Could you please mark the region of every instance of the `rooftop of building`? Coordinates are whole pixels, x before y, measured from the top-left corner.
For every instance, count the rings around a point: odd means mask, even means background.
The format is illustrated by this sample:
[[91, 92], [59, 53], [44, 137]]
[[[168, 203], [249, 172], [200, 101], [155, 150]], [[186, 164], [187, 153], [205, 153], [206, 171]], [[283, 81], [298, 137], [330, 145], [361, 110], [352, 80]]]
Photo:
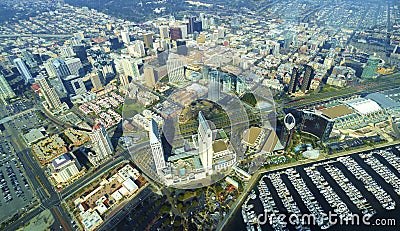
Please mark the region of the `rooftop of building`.
[[364, 98], [369, 99], [370, 99], [376, 102], [383, 108], [388, 108], [399, 107], [400, 105], [400, 103], [392, 99], [388, 96], [384, 94], [380, 93], [372, 93], [370, 94], [369, 94]]
[[54, 168], [58, 168], [63, 165], [69, 161], [72, 161], [74, 159], [71, 154], [67, 153], [64, 153], [66, 154], [61, 155], [56, 158], [52, 160], [52, 164]]
[[354, 110], [343, 104], [341, 104], [339, 105], [327, 108], [324, 108], [320, 110], [323, 114], [332, 119], [338, 118], [340, 117], [354, 113]]
[[244, 142], [249, 143], [251, 145], [253, 145], [260, 134], [261, 134], [262, 130], [261, 128], [257, 127], [250, 127], [250, 128], [244, 131], [243, 138]]
[[218, 140], [213, 143], [213, 147], [214, 153], [216, 153], [227, 150], [228, 148], [227, 143], [225, 141], [221, 140]]
[[355, 98], [357, 99], [353, 99], [346, 101], [345, 100], [345, 104], [349, 106], [354, 109], [357, 113], [361, 115], [365, 115], [377, 112], [382, 110], [382, 108], [374, 101], [370, 99], [360, 98]]

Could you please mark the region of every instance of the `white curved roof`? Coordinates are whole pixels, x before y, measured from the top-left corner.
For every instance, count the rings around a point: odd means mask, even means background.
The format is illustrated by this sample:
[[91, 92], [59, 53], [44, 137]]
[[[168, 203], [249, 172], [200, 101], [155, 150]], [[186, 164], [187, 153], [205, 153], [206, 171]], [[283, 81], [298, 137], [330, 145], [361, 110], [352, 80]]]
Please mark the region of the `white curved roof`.
[[355, 110], [358, 114], [362, 115], [366, 115], [381, 111], [382, 109], [376, 102], [370, 99], [361, 98], [357, 98], [355, 99], [350, 100], [343, 102], [347, 105]]

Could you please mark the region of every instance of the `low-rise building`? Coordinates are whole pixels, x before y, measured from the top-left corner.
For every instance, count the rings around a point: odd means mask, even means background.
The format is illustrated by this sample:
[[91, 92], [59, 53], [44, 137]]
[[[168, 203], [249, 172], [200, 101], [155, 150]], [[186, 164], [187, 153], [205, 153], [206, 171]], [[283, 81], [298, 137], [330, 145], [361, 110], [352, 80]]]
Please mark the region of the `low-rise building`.
[[264, 129], [257, 127], [250, 127], [250, 128], [244, 131], [243, 136], [242, 143], [250, 149], [254, 151], [260, 150], [259, 149], [262, 143], [265, 133]]
[[81, 167], [78, 161], [73, 155], [74, 154], [66, 153], [54, 159], [49, 166], [52, 176], [57, 184], [60, 184], [68, 182], [75, 177], [80, 174]]

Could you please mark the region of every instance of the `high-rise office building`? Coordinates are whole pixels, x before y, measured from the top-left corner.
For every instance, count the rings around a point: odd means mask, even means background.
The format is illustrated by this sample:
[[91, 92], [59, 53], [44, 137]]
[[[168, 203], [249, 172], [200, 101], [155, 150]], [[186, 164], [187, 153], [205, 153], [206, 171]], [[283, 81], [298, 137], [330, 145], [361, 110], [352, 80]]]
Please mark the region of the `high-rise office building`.
[[294, 37], [293, 33], [289, 31], [285, 31], [284, 36], [284, 47], [285, 49], [289, 49], [293, 42], [293, 37]]
[[164, 154], [164, 152], [161, 139], [159, 133], [159, 131], [157, 123], [154, 119], [151, 119], [150, 124], [150, 129], [149, 133], [150, 139], [150, 144], [152, 152], [152, 155], [158, 175], [162, 175], [162, 171], [166, 166]]
[[82, 45], [82, 41], [83, 39], [75, 37], [71, 37], [73, 38], [69, 39], [71, 45], [73, 46], [77, 46]]
[[155, 86], [157, 80], [156, 79], [156, 74], [154, 68], [155, 67], [150, 66], [146, 66], [144, 69], [144, 74], [145, 82], [147, 87], [152, 88]]
[[312, 79], [314, 74], [314, 70], [311, 66], [307, 65], [305, 66], [305, 70], [302, 82], [301, 89], [302, 92], [307, 92], [305, 91], [309, 90]]
[[83, 94], [87, 92], [87, 90], [84, 83], [82, 78], [77, 75], [70, 75], [61, 79], [65, 88], [67, 92], [70, 96]]
[[132, 43], [132, 44], [128, 46], [128, 50], [130, 54], [136, 57], [141, 57], [145, 56], [145, 51], [144, 42], [140, 40], [137, 40]]
[[218, 71], [213, 71], [209, 73], [209, 84], [208, 95], [208, 99], [214, 102], [218, 102], [220, 98], [221, 90], [220, 76], [220, 72]]
[[17, 68], [19, 72], [23, 77], [25, 81], [25, 85], [26, 84], [33, 81], [33, 78], [27, 67], [24, 62], [21, 58], [17, 58], [13, 61]]
[[300, 73], [298, 69], [298, 68], [294, 67], [296, 68], [293, 68], [292, 75], [289, 83], [288, 94], [292, 94], [296, 92], [296, 88], [298, 83], [298, 80]]
[[125, 75], [130, 77], [134, 79], [135, 80], [139, 80], [140, 74], [139, 76], [139, 71], [137, 63], [132, 59], [122, 59], [121, 61], [121, 65], [124, 73]]
[[68, 69], [70, 74], [73, 75], [83, 76], [83, 66], [79, 58], [69, 58], [65, 60], [65, 63]]
[[170, 36], [171, 40], [177, 41], [178, 39], [182, 39], [182, 32], [180, 27], [173, 27], [171, 28], [170, 29]]
[[182, 34], [182, 38], [184, 39], [188, 38], [188, 28], [187, 24], [182, 24], [184, 25], [180, 25], [179, 27], [181, 30]]
[[196, 17], [189, 17], [188, 22], [188, 32], [189, 34], [193, 34], [194, 30], [194, 23], [196, 19]]
[[79, 58], [84, 66], [87, 64], [88, 64], [88, 59], [86, 49], [87, 48], [83, 45], [75, 45], [77, 46], [73, 46], [73, 50], [75, 54], [75, 56]]
[[162, 39], [164, 39], [169, 37], [169, 30], [168, 26], [164, 25], [163, 25], [159, 27], [160, 33], [161, 40]]
[[103, 65], [101, 69], [102, 74], [105, 80], [108, 76], [113, 76], [114, 78], [115, 74], [113, 65], [114, 64], [110, 62], [110, 63]]
[[70, 75], [70, 73], [67, 65], [64, 60], [60, 59], [54, 59], [52, 63], [57, 77], [62, 79]]
[[114, 150], [113, 146], [104, 126], [103, 125], [99, 123], [93, 127], [92, 132], [90, 135], [90, 138], [92, 142], [92, 146], [95, 152], [95, 154], [89, 154], [88, 158], [90, 162], [94, 165], [98, 165], [111, 156]]
[[272, 53], [274, 56], [278, 56], [280, 52], [280, 43], [276, 42], [273, 42], [271, 45], [272, 49]]
[[202, 29], [204, 30], [208, 29], [208, 22], [207, 18], [204, 13], [200, 13], [199, 15], [199, 19], [202, 23]]
[[166, 65], [166, 64], [168, 57], [168, 53], [162, 48], [160, 46], [157, 50], [157, 60], [159, 65], [162, 66]]
[[213, 140], [212, 131], [207, 121], [201, 111], [200, 111], [198, 115], [199, 124], [198, 131], [198, 143], [200, 160], [201, 160], [203, 167], [206, 173], [211, 173], [212, 171], [213, 148]]
[[68, 45], [63, 45], [65, 46], [61, 46], [60, 49], [60, 54], [62, 57], [66, 57], [66, 58], [75, 56], [75, 54], [72, 47]]
[[30, 68], [34, 68], [37, 67], [37, 63], [38, 64], [36, 60], [35, 61], [35, 56], [30, 52], [27, 50], [25, 49], [21, 51], [22, 56], [26, 63]]
[[0, 75], [0, 98], [5, 99], [7, 99], [12, 98], [16, 96], [14, 92], [8, 83], [5, 78], [1, 73]]
[[174, 55], [172, 54], [171, 53], [167, 61], [167, 68], [169, 80], [170, 83], [175, 83], [182, 82], [185, 80], [184, 69], [184, 65], [183, 61]]
[[202, 30], [202, 22], [200, 21], [194, 21], [193, 26], [193, 33], [195, 32], [199, 32], [199, 34]]
[[219, 28], [218, 26], [218, 38], [221, 39], [225, 37], [225, 28], [220, 26]]
[[119, 41], [118, 37], [114, 36], [111, 36], [109, 39], [110, 45], [111, 43], [110, 49], [113, 50], [119, 49], [123, 47], [123, 43]]
[[50, 87], [45, 77], [46, 76], [40, 75], [35, 79], [38, 84], [39, 84], [40, 88], [41, 95], [43, 96], [46, 102], [47, 108], [51, 111], [58, 111], [62, 108], [62, 104], [59, 97], [53, 88]]
[[153, 34], [149, 33], [143, 35], [144, 43], [146, 48], [153, 48]]
[[53, 62], [52, 64], [53, 60], [51, 59], [47, 61], [44, 64], [44, 66], [48, 76], [51, 78], [53, 78], [57, 76], [57, 74], [54, 67]]

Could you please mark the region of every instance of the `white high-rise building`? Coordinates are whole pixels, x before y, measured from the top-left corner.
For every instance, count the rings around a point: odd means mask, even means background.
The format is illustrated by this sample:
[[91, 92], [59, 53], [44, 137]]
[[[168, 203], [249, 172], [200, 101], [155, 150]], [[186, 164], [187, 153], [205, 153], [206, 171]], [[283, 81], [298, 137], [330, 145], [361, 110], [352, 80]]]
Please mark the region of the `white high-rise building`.
[[130, 43], [129, 31], [125, 30], [121, 31], [121, 36], [123, 43], [128, 44]]
[[185, 80], [184, 69], [184, 64], [182, 60], [178, 57], [173, 55], [171, 53], [167, 61], [167, 68], [169, 80], [170, 83], [175, 83], [182, 82]]
[[59, 156], [53, 160], [52, 161], [49, 167], [52, 175], [54, 179], [57, 183], [64, 183], [69, 181], [73, 178], [79, 174], [81, 167], [77, 159], [72, 156], [72, 154], [67, 153], [60, 156]]
[[59, 97], [54, 89], [50, 87], [45, 77], [46, 76], [40, 75], [35, 79], [40, 86], [40, 90], [41, 94], [44, 98], [46, 102], [47, 108], [51, 111], [57, 111], [61, 110], [63, 106], [61, 102]]
[[208, 99], [214, 102], [218, 102], [220, 98], [221, 92], [220, 73], [219, 71], [215, 71], [217, 72], [213, 72], [209, 73], [210, 80], [209, 80]]
[[225, 37], [225, 28], [223, 27], [218, 27], [218, 38], [221, 39]]
[[90, 135], [90, 138], [92, 142], [92, 146], [95, 152], [95, 154], [89, 154], [88, 157], [89, 161], [94, 165], [98, 165], [111, 156], [114, 150], [113, 146], [104, 126], [99, 123], [93, 127], [92, 132]]
[[200, 160], [201, 160], [203, 167], [206, 173], [211, 173], [212, 171], [213, 149], [213, 140], [212, 131], [207, 121], [201, 111], [200, 110], [198, 117], [199, 121], [198, 134], [198, 143]]
[[139, 80], [140, 74], [139, 76], [139, 71], [138, 66], [135, 60], [131, 59], [122, 59], [120, 64], [121, 64], [123, 71], [126, 77], [127, 75], [135, 80]]
[[53, 78], [57, 76], [57, 74], [55, 68], [53, 64], [53, 60], [51, 59], [49, 60], [47, 60], [44, 64], [44, 66], [48, 76], [51, 78]]
[[169, 30], [168, 26], [162, 25], [164, 26], [160, 26], [159, 29], [160, 31], [160, 35], [161, 39], [164, 39], [169, 37]]
[[188, 38], [188, 28], [186, 24], [182, 24], [184, 25], [180, 25], [179, 27], [181, 30], [182, 34], [182, 38], [184, 39]]
[[0, 74], [0, 98], [5, 99], [7, 99], [12, 98], [16, 96], [14, 92], [6, 80], [4, 76]]
[[159, 176], [163, 175], [162, 171], [166, 166], [165, 160], [164, 153], [160, 136], [159, 134], [157, 122], [153, 119], [151, 119], [150, 124], [150, 129], [149, 133], [150, 139], [150, 144], [152, 152], [153, 159], [155, 163], [156, 169], [156, 170]]
[[130, 54], [136, 57], [141, 57], [145, 56], [145, 49], [144, 42], [140, 40], [137, 40], [133, 42], [133, 44], [128, 47], [128, 50]]
[[33, 78], [27, 67], [24, 62], [21, 58], [17, 58], [13, 61], [17, 68], [19, 72], [23, 77], [25, 81], [25, 85], [26, 84], [33, 81]]

